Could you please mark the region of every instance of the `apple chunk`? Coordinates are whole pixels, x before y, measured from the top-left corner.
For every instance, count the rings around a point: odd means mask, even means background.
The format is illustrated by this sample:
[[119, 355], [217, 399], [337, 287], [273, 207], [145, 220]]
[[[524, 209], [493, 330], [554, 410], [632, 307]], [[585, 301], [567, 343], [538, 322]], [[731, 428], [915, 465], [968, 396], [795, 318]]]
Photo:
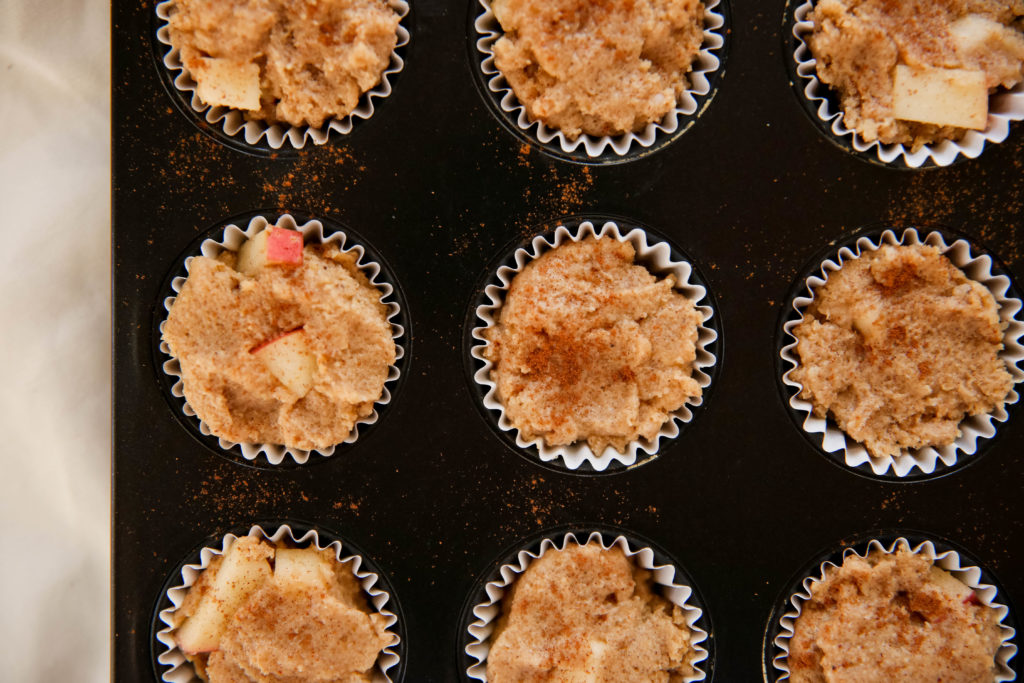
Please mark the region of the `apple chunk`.
[[997, 21], [980, 15], [969, 14], [951, 23], [950, 32], [958, 54], [965, 63], [969, 63], [984, 54], [1003, 53], [1017, 60], [1024, 59], [1024, 39], [1018, 31]]
[[219, 105], [242, 110], [260, 110], [260, 70], [257, 63], [243, 62], [221, 58], [203, 57], [192, 65], [197, 86], [197, 93], [200, 99], [211, 105]]
[[249, 352], [261, 359], [273, 376], [294, 393], [300, 396], [305, 396], [313, 386], [317, 368], [316, 355], [310, 350], [307, 333], [300, 327], [265, 342], [254, 348]]
[[303, 264], [303, 237], [301, 232], [271, 226], [265, 229], [244, 243], [239, 250], [235, 268], [241, 273], [251, 276], [267, 265], [274, 265], [296, 267]]
[[316, 590], [326, 590], [333, 581], [333, 570], [324, 557], [314, 549], [294, 549], [282, 548], [277, 551], [274, 570], [274, 580], [279, 586], [298, 589], [309, 588]]
[[174, 635], [175, 640], [181, 650], [188, 654], [211, 652], [217, 649], [230, 617], [272, 575], [268, 560], [274, 553], [273, 548], [251, 537], [243, 537], [236, 540], [227, 550], [212, 582], [200, 599], [192, 615], [185, 620]]
[[988, 92], [983, 71], [962, 69], [926, 68], [916, 69], [903, 65], [897, 65], [895, 74], [893, 96], [893, 115], [899, 119], [937, 125], [983, 130], [987, 127], [988, 105]]

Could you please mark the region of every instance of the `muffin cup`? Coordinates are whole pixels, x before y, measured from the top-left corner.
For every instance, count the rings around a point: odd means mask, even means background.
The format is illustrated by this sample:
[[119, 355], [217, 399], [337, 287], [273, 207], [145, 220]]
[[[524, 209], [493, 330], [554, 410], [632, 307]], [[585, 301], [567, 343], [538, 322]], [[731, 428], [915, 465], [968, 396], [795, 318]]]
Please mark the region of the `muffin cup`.
[[504, 77], [494, 63], [493, 45], [504, 33], [491, 8], [491, 0], [472, 0], [471, 9], [474, 71], [483, 96], [505, 127], [518, 137], [557, 158], [580, 163], [599, 164], [619, 163], [646, 156], [674, 140], [688, 130], [707, 107], [717, 90], [726, 57], [729, 28], [728, 0], [705, 0], [705, 16], [704, 39], [687, 75], [689, 86], [672, 110], [659, 121], [648, 124], [642, 131], [614, 136], [593, 136], [582, 133], [573, 141], [562, 132], [539, 121], [531, 121], [525, 107], [519, 101]]
[[331, 549], [339, 563], [346, 564], [359, 581], [368, 602], [377, 613], [385, 617], [387, 629], [393, 640], [378, 656], [373, 678], [374, 683], [388, 683], [402, 680], [405, 666], [406, 639], [399, 606], [394, 590], [381, 572], [364, 558], [363, 554], [339, 537], [320, 528], [294, 522], [279, 524], [271, 523], [235, 530], [219, 538], [212, 538], [200, 548], [193, 551], [174, 571], [166, 581], [154, 614], [151, 639], [154, 671], [157, 680], [169, 683], [196, 683], [200, 681], [193, 666], [178, 648], [173, 638], [174, 614], [181, 605], [189, 589], [216, 556], [222, 555], [237, 538], [248, 535], [270, 542], [285, 542], [296, 547], [314, 547], [318, 549]]
[[210, 105], [199, 99], [196, 81], [181, 62], [178, 49], [171, 45], [168, 21], [174, 10], [174, 0], [163, 0], [156, 5], [156, 39], [157, 61], [169, 91], [181, 110], [195, 121], [204, 132], [210, 133], [221, 142], [246, 151], [278, 156], [279, 151], [300, 150], [309, 142], [318, 145], [326, 144], [332, 131], [337, 134], [348, 135], [359, 120], [369, 119], [375, 112], [375, 99], [384, 99], [391, 95], [393, 81], [404, 68], [403, 49], [410, 42], [410, 33], [407, 26], [411, 5], [405, 0], [388, 0], [388, 4], [402, 18], [397, 30], [397, 42], [378, 84], [362, 94], [355, 109], [345, 117], [327, 119], [320, 127], [300, 126], [257, 120], [246, 120], [242, 111], [219, 105]]
[[815, 26], [808, 16], [815, 5], [814, 0], [787, 0], [785, 26], [787, 64], [791, 73], [791, 82], [809, 115], [817, 126], [832, 142], [863, 159], [895, 168], [913, 169], [948, 166], [960, 160], [978, 158], [987, 143], [1001, 143], [1008, 137], [1010, 122], [1024, 119], [1024, 83], [990, 96], [988, 123], [984, 131], [969, 130], [960, 141], [947, 140], [923, 146], [915, 151], [902, 144], [884, 144], [878, 141], [868, 142], [858, 133], [846, 126], [837, 93], [817, 78], [816, 61], [807, 42]]
[[695, 674], [683, 679], [684, 683], [711, 680], [714, 661], [714, 644], [710, 619], [700, 595], [691, 581], [672, 558], [644, 539], [616, 530], [574, 530], [548, 532], [501, 559], [494, 570], [480, 578], [464, 609], [460, 627], [460, 642], [464, 643], [461, 660], [464, 680], [486, 682], [487, 657], [490, 647], [489, 639], [501, 615], [501, 603], [513, 583], [534, 561], [551, 549], [563, 550], [570, 545], [600, 544], [605, 550], [618, 546], [636, 566], [650, 571], [661, 596], [684, 611], [686, 622], [693, 635], [692, 644], [697, 654], [693, 662]]
[[245, 241], [270, 225], [301, 231], [306, 244], [336, 244], [343, 253], [355, 253], [357, 267], [381, 293], [380, 301], [388, 308], [387, 316], [396, 346], [396, 360], [389, 368], [382, 393], [370, 415], [357, 420], [350, 434], [342, 443], [351, 444], [357, 440], [360, 426], [369, 427], [380, 419], [378, 406], [385, 406], [393, 400], [391, 391], [400, 377], [406, 351], [403, 344], [405, 318], [401, 304], [401, 294], [374, 254], [368, 254], [365, 246], [350, 238], [342, 228], [313, 219], [297, 218], [290, 213], [274, 214], [256, 213], [234, 219], [238, 222], [221, 223], [211, 237], [203, 240], [197, 249], [192, 247], [165, 284], [158, 313], [158, 324], [154, 336], [158, 343], [157, 364], [162, 370], [162, 379], [174, 412], [187, 429], [203, 443], [219, 454], [236, 461], [233, 453], [239, 453], [243, 462], [256, 465], [287, 466], [286, 459], [297, 466], [307, 463], [312, 452], [331, 457], [338, 448], [338, 444], [324, 449], [304, 450], [277, 444], [255, 443], [237, 443], [215, 436], [208, 425], [197, 416], [185, 397], [180, 363], [161, 336], [167, 316], [186, 279], [191, 259], [195, 254], [213, 258], [224, 251], [237, 251]]
[[811, 598], [811, 586], [825, 578], [826, 569], [839, 567], [847, 557], [855, 555], [862, 558], [875, 551], [891, 554], [900, 549], [923, 555], [972, 589], [982, 603], [995, 609], [998, 617], [1002, 635], [1001, 645], [995, 656], [998, 672], [993, 681], [997, 683], [1016, 680], [1009, 663], [1016, 653], [1014, 619], [1007, 599], [991, 576], [978, 566], [976, 562], [946, 542], [931, 539], [917, 534], [886, 534], [888, 535], [856, 541], [820, 556], [806, 567], [785, 593], [769, 619], [764, 646], [764, 680], [776, 682], [789, 680], [788, 656], [790, 640], [794, 633], [794, 624], [807, 600]]
[[785, 311], [779, 355], [781, 376], [787, 403], [795, 420], [811, 441], [825, 453], [844, 466], [866, 475], [895, 480], [911, 480], [941, 475], [970, 461], [979, 448], [979, 440], [994, 438], [997, 422], [1004, 422], [1009, 418], [1008, 407], [1017, 403], [1019, 397], [1015, 389], [1011, 389], [1003, 404], [993, 412], [967, 417], [959, 424], [961, 435], [950, 445], [909, 450], [897, 456], [876, 457], [869, 454], [865, 447], [845, 434], [831, 417], [821, 418], [814, 415], [811, 401], [800, 398], [803, 386], [792, 378], [792, 372], [799, 364], [794, 328], [802, 322], [816, 292], [843, 263], [886, 245], [929, 245], [937, 248], [970, 279], [984, 285], [992, 294], [999, 308], [1000, 319], [1007, 325], [1004, 334], [1004, 349], [999, 353], [1016, 384], [1024, 380], [1024, 346], [1021, 338], [1024, 334], [1024, 325], [1019, 318], [1022, 304], [1009, 278], [995, 260], [965, 240], [934, 230], [923, 236], [914, 228], [907, 228], [898, 234], [891, 229], [878, 233], [861, 234], [830, 254], [806, 277], [798, 281], [798, 288]]
[[[654, 240], [642, 227], [623, 226], [611, 220], [595, 223], [590, 220], [567, 219], [552, 232], [537, 236], [505, 258], [483, 287], [472, 317], [469, 354], [476, 361], [472, 367], [472, 379], [482, 393], [481, 401], [489, 420], [503, 437], [518, 451], [536, 452], [541, 462], [581, 473], [616, 471], [646, 463], [659, 452], [661, 441], [675, 438], [681, 433], [680, 424], [690, 423], [694, 416], [693, 410], [705, 402], [717, 361], [713, 347], [719, 336], [711, 297], [691, 263], [677, 255], [667, 242]], [[569, 241], [578, 242], [589, 237], [610, 238], [631, 244], [636, 251], [636, 261], [661, 278], [672, 273], [676, 278], [675, 290], [694, 303], [702, 321], [699, 327], [693, 375], [702, 388], [701, 396], [691, 398], [667, 420], [652, 441], [641, 439], [632, 441], [623, 454], [609, 446], [600, 454], [594, 453], [584, 440], [567, 446], [549, 446], [539, 437], [528, 441], [508, 418], [497, 395], [497, 386], [489, 377], [494, 364], [485, 358], [484, 351], [490, 344], [483, 332], [495, 324], [495, 316], [502, 306], [511, 281], [527, 264], [549, 250]]]

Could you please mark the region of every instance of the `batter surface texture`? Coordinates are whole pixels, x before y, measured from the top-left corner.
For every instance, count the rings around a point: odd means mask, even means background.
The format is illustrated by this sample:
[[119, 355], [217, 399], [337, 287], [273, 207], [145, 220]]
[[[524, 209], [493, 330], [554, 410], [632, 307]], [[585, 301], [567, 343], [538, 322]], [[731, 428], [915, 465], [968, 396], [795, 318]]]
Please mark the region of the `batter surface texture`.
[[[169, 313], [162, 333], [172, 353], [180, 362], [186, 400], [215, 435], [238, 443], [269, 443], [304, 449], [323, 448], [343, 442], [359, 419], [372, 413], [374, 402], [381, 398], [390, 367], [396, 359], [396, 349], [381, 292], [357, 269], [352, 253], [342, 253], [335, 244], [307, 245], [303, 249], [303, 264], [295, 268], [267, 266], [251, 277], [234, 270], [236, 254], [226, 250], [218, 258], [196, 257], [189, 264], [189, 275]], [[317, 364], [310, 391], [302, 396], [276, 378], [253, 350], [268, 341], [301, 327]]]
[[[319, 556], [319, 561], [306, 560], [320, 571], [313, 580], [309, 574], [300, 581], [281, 578], [275, 570], [228, 618], [217, 648], [213, 651], [189, 656], [201, 677], [210, 683], [369, 683], [380, 652], [393, 641], [393, 636], [387, 632], [384, 616], [371, 610], [360, 585], [348, 567], [337, 562], [332, 552], [308, 548], [298, 552]], [[214, 562], [192, 587], [181, 607], [179, 618], [190, 617], [198, 601], [214, 580], [221, 564]], [[272, 561], [276, 549], [274, 544], [243, 536], [235, 542], [253, 546], [250, 552], [260, 552]]]
[[208, 80], [217, 91], [221, 82], [233, 83], [231, 90], [236, 92], [244, 83], [256, 89], [255, 99], [244, 106], [233, 104], [250, 118], [301, 126], [321, 127], [326, 119], [346, 117], [357, 105], [361, 95], [378, 84], [397, 43], [398, 14], [383, 0], [175, 0], [170, 22], [170, 43], [179, 49], [182, 63], [201, 87]]
[[848, 555], [840, 568], [828, 568], [824, 579], [811, 585], [811, 598], [803, 604], [801, 614], [795, 622], [788, 660], [792, 683], [918, 683], [922, 681], [941, 681], [945, 683], [992, 683], [996, 672], [995, 655], [1002, 640], [995, 610], [980, 603], [970, 588], [920, 554], [900, 550], [893, 554], [876, 551], [865, 558]]
[[692, 374], [701, 317], [691, 301], [674, 289], [676, 279], [671, 275], [660, 279], [636, 263], [633, 245], [610, 238], [590, 238], [577, 242], [567, 242], [527, 264], [513, 280], [495, 325], [486, 331], [490, 343], [483, 353], [495, 364], [490, 375], [509, 420], [529, 440], [540, 436], [550, 446], [566, 445], [584, 439], [598, 455], [609, 445], [621, 452], [636, 438], [653, 439], [667, 420], [692, 397], [701, 396], [701, 387]]
[[647, 124], [661, 120], [675, 105], [688, 86], [687, 74], [703, 40], [704, 4], [695, 0], [494, 0], [491, 7], [505, 34], [494, 44], [495, 63], [533, 120], [539, 120], [575, 140], [582, 132], [595, 136], [615, 135], [643, 129]]
[[692, 635], [680, 608], [652, 592], [650, 573], [635, 567], [619, 548], [605, 549], [593, 542], [584, 546], [569, 544], [565, 550], [550, 550], [533, 562], [517, 580], [503, 602], [503, 614], [488, 656], [487, 679], [490, 683], [568, 683], [572, 681], [676, 683], [691, 672], [695, 652], [690, 642]]
[[[808, 41], [820, 80], [838, 91], [846, 127], [857, 131], [867, 142], [902, 143], [915, 149], [924, 144], [963, 137], [966, 129], [897, 119], [893, 110], [894, 81], [897, 64], [913, 68], [963, 69], [982, 72], [985, 83], [991, 92], [1000, 87], [1011, 88], [1024, 79], [1024, 0], [818, 0], [810, 16], [815, 28]], [[987, 32], [971, 38], [969, 31], [978, 26], [977, 19], [994, 22], [995, 26], [984, 24]], [[958, 42], [955, 36], [959, 33], [964, 38]]]
[[993, 295], [980, 283], [970, 280], [933, 246], [885, 246], [844, 263], [816, 292], [803, 320], [794, 330], [800, 362], [790, 376], [802, 385], [801, 398], [811, 401], [815, 415], [833, 417], [845, 434], [864, 444], [873, 457], [895, 456], [907, 449], [950, 444], [959, 436], [959, 423], [967, 416], [990, 412], [1004, 402], [1014, 382], [999, 354], [1003, 347], [1003, 327]]

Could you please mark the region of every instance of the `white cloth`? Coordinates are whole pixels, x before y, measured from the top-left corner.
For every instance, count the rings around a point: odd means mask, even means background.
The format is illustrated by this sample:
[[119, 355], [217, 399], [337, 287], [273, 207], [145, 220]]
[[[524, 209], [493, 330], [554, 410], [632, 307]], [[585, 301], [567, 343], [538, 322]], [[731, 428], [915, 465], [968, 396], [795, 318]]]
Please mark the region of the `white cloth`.
[[0, 556], [0, 640], [4, 654], [2, 681], [21, 682], [109, 681], [110, 376], [109, 5], [105, 0], [3, 0], [0, 4], [0, 170], [0, 401], [0, 516], [4, 551]]

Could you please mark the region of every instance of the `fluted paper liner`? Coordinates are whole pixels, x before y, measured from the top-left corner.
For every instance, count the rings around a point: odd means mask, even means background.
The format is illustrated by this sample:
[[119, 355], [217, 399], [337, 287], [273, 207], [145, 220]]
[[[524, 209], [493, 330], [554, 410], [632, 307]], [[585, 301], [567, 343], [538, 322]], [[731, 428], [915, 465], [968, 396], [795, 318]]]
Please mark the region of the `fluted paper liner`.
[[[298, 231], [303, 234], [305, 244], [336, 244], [342, 252], [356, 254], [356, 266], [381, 293], [380, 300], [387, 308], [387, 315], [396, 347], [396, 362], [405, 355], [400, 339], [404, 336], [404, 328], [395, 320], [401, 309], [393, 296], [395, 289], [391, 284], [381, 279], [381, 266], [375, 262], [367, 260], [364, 248], [360, 244], [351, 243], [344, 232], [325, 233], [324, 225], [314, 218], [299, 226], [290, 214], [283, 214], [273, 223], [263, 216], [253, 217], [244, 230], [233, 224], [227, 225], [220, 240], [208, 239], [201, 244], [200, 251], [202, 256], [214, 258], [224, 251], [237, 251], [245, 241], [271, 225]], [[262, 451], [270, 464], [279, 465], [289, 456], [298, 464], [305, 464], [313, 452], [325, 456], [332, 456], [337, 445], [324, 449], [306, 450], [288, 447], [278, 444], [254, 443], [236, 443], [217, 436], [220, 448], [228, 452], [237, 445], [246, 460], [255, 460]], [[377, 407], [390, 403], [391, 395], [388, 386], [398, 379], [400, 372], [396, 364], [389, 366], [381, 397], [375, 403], [374, 410], [367, 416], [356, 421], [350, 434], [342, 443], [347, 444], [355, 442], [358, 437], [360, 424], [368, 426], [377, 422], [379, 415]], [[177, 379], [170, 391], [175, 398], [184, 399], [184, 386], [179, 360], [173, 356], [167, 343], [161, 338], [159, 348], [169, 359], [162, 364], [162, 372]], [[203, 436], [214, 436], [209, 426], [196, 415], [186, 398], [182, 410], [187, 417], [197, 422]], [[180, 292], [187, 278], [179, 276], [172, 280], [171, 287], [176, 294]], [[170, 295], [162, 303], [168, 313], [176, 298]], [[183, 263], [187, 272], [192, 256]], [[166, 318], [160, 324], [159, 328], [162, 335]]]
[[817, 79], [816, 62], [807, 41], [815, 26], [809, 17], [815, 0], [806, 0], [795, 8], [792, 33], [798, 44], [793, 56], [803, 96], [817, 105], [816, 115], [822, 126], [838, 138], [848, 138], [854, 150], [859, 153], [875, 157], [884, 164], [892, 164], [900, 161], [910, 168], [919, 168], [930, 160], [936, 166], [945, 167], [955, 162], [960, 155], [972, 159], [979, 156], [987, 143], [1001, 143], [1008, 137], [1010, 122], [1024, 120], [1024, 81], [1008, 91], [1002, 89], [990, 96], [987, 127], [983, 131], [969, 130], [960, 141], [947, 140], [926, 145], [915, 151], [902, 144], [884, 144], [878, 141], [868, 142], [858, 133], [845, 125], [842, 109], [828, 100], [829, 86]]
[[[900, 537], [886, 545], [882, 540], [874, 539], [869, 541], [863, 554], [850, 547], [844, 550], [842, 556], [843, 560], [853, 555], [864, 558], [872, 552], [879, 551], [889, 554], [901, 549], [926, 556], [936, 566], [946, 571], [973, 590], [981, 603], [994, 609], [998, 617], [1002, 636], [1001, 645], [994, 656], [998, 672], [993, 681], [999, 683], [1016, 680], [1008, 662], [1016, 655], [1017, 647], [1014, 643], [1015, 630], [1004, 622], [1009, 613], [1009, 608], [1000, 602], [996, 587], [992, 585], [981, 583], [981, 568], [964, 563], [958, 552], [952, 550], [938, 551], [932, 541], [924, 541], [913, 547], [908, 539]], [[790, 672], [788, 667], [789, 641], [794, 634], [794, 623], [801, 614], [804, 603], [811, 598], [811, 586], [825, 578], [826, 569], [839, 567], [835, 562], [827, 561], [821, 564], [816, 573], [803, 579], [800, 590], [787, 600], [788, 608], [778, 620], [779, 633], [771, 642], [779, 653], [773, 657], [772, 662], [779, 675], [774, 678], [775, 682], [788, 680]]]
[[875, 238], [863, 236], [851, 246], [840, 248], [835, 256], [822, 262], [819, 273], [807, 278], [805, 291], [793, 299], [792, 307], [801, 317], [784, 323], [785, 345], [779, 352], [787, 367], [781, 381], [797, 391], [789, 400], [790, 407], [806, 416], [801, 426], [810, 434], [821, 434], [821, 447], [827, 454], [843, 450], [846, 465], [856, 468], [867, 463], [875, 475], [884, 475], [891, 469], [894, 475], [904, 478], [916, 468], [927, 474], [933, 473], [939, 465], [953, 466], [961, 455], [971, 456], [978, 450], [978, 440], [992, 438], [996, 430], [995, 423], [1008, 420], [1006, 406], [1016, 403], [1019, 397], [1015, 389], [1011, 389], [1003, 404], [993, 412], [966, 417], [960, 424], [960, 435], [953, 444], [908, 450], [897, 456], [873, 457], [862, 444], [846, 436], [831, 417], [821, 418], [814, 415], [812, 402], [799, 397], [803, 386], [792, 378], [792, 370], [798, 366], [797, 341], [792, 331], [805, 319], [805, 311], [812, 301], [816, 290], [825, 284], [830, 274], [840, 269], [843, 263], [886, 245], [913, 245], [926, 244], [936, 247], [969, 278], [985, 286], [992, 294], [999, 309], [1000, 320], [1006, 324], [1003, 350], [999, 353], [1016, 384], [1024, 380], [1024, 371], [1020, 367], [1024, 354], [1021, 338], [1024, 333], [1024, 325], [1018, 318], [1023, 302], [1009, 296], [1010, 281], [1007, 276], [994, 274], [992, 257], [985, 255], [972, 256], [970, 244], [962, 238], [948, 243], [942, 233], [932, 230], [923, 239], [915, 228], [907, 228], [898, 236], [891, 228]]
[[[475, 342], [471, 350], [472, 356], [484, 365], [474, 373], [474, 380], [487, 390], [483, 398], [484, 407], [497, 414], [497, 424], [502, 431], [514, 432], [516, 446], [525, 449], [535, 446], [543, 463], [561, 459], [566, 468], [574, 471], [587, 462], [598, 472], [605, 471], [614, 461], [626, 466], [636, 465], [640, 451], [653, 456], [658, 450], [662, 439], [673, 439], [680, 434], [679, 424], [690, 422], [694, 416], [690, 408], [703, 404], [704, 392], [711, 384], [710, 370], [717, 358], [706, 348], [717, 339], [717, 333], [707, 325], [715, 313], [705, 300], [707, 293], [704, 287], [691, 281], [693, 267], [688, 262], [672, 260], [671, 248], [667, 243], [651, 241], [641, 228], [633, 228], [624, 234], [616, 223], [608, 221], [597, 227], [590, 221], [583, 221], [574, 231], [561, 224], [552, 234], [536, 236], [528, 246], [516, 249], [513, 256], [515, 267], [502, 265], [484, 290], [486, 303], [476, 308], [477, 326], [471, 331]], [[548, 446], [542, 436], [528, 441], [508, 418], [497, 395], [497, 387], [490, 377], [494, 364], [483, 355], [490, 343], [484, 335], [485, 329], [496, 324], [495, 315], [500, 309], [513, 278], [528, 263], [547, 251], [569, 241], [577, 242], [594, 236], [632, 243], [639, 262], [649, 264], [648, 270], [660, 278], [670, 273], [676, 277], [675, 290], [693, 302], [701, 319], [692, 373], [702, 390], [701, 396], [692, 397], [669, 417], [653, 440], [633, 440], [623, 454], [609, 446], [600, 454], [595, 453], [584, 440], [565, 446]]]
[[[362, 567], [364, 560], [359, 554], [349, 554], [341, 540], [325, 541], [314, 528], [298, 535], [286, 524], [269, 531], [258, 525], [252, 526], [247, 534], [272, 543], [287, 541], [299, 547], [314, 547], [320, 550], [331, 549], [339, 563], [347, 565], [360, 584], [371, 606], [385, 618], [386, 628], [392, 637], [391, 642], [378, 656], [373, 677], [374, 683], [391, 683], [388, 671], [399, 663], [399, 656], [396, 650], [401, 638], [394, 629], [399, 617], [387, 607], [392, 597], [378, 585], [379, 575]], [[193, 666], [177, 646], [172, 633], [175, 627], [174, 614], [181, 606], [189, 589], [216, 556], [223, 555], [238, 536], [228, 533], [218, 546], [208, 546], [201, 550], [199, 564], [187, 564], [182, 567], [180, 581], [168, 590], [166, 595], [172, 606], [158, 612], [158, 621], [164, 626], [155, 633], [155, 639], [165, 648], [157, 655], [157, 661], [168, 668], [161, 678], [167, 683], [197, 683], [201, 680], [196, 673]]]
[[700, 644], [708, 642], [709, 634], [697, 624], [704, 612], [690, 601], [693, 591], [690, 586], [676, 582], [676, 568], [671, 565], [655, 565], [655, 552], [649, 547], [639, 546], [622, 535], [614, 536], [593, 531], [581, 542], [578, 537], [583, 534], [570, 533], [543, 539], [537, 551], [520, 550], [514, 562], [501, 566], [498, 572], [499, 578], [488, 582], [484, 587], [488, 599], [472, 608], [473, 620], [468, 627], [470, 642], [465, 648], [466, 655], [477, 661], [467, 669], [466, 673], [471, 680], [487, 682], [486, 671], [491, 636], [501, 615], [503, 599], [514, 582], [534, 561], [552, 549], [562, 550], [571, 544], [579, 545], [598, 544], [606, 550], [617, 547], [638, 567], [650, 571], [660, 595], [683, 611], [685, 621], [691, 632], [691, 645], [696, 653], [692, 663], [695, 674], [683, 678], [684, 683], [706, 680], [706, 673], [700, 665], [709, 658], [709, 651]]
[[538, 120], [533, 121], [494, 62], [493, 44], [505, 34], [492, 10], [490, 0], [477, 0], [481, 10], [474, 23], [477, 36], [476, 45], [482, 59], [478, 65], [483, 74], [486, 87], [500, 97], [499, 107], [519, 129], [543, 144], [556, 142], [565, 153], [572, 153], [582, 146], [587, 157], [596, 158], [610, 148], [616, 156], [623, 156], [635, 145], [648, 148], [661, 136], [669, 136], [677, 132], [688, 118], [698, 113], [699, 104], [697, 98], [711, 93], [711, 75], [720, 68], [721, 60], [713, 52], [725, 45], [724, 14], [714, 11], [726, 0], [705, 0], [705, 11], [703, 41], [687, 76], [689, 86], [678, 100], [677, 105], [659, 121], [650, 123], [640, 132], [631, 132], [616, 136], [592, 136], [582, 132], [574, 141], [556, 128], [550, 127]]
[[411, 8], [406, 0], [388, 0], [388, 4], [402, 19], [397, 29], [397, 43], [390, 56], [390, 62], [381, 74], [378, 84], [362, 94], [355, 109], [345, 117], [328, 119], [319, 127], [291, 125], [260, 120], [246, 120], [242, 111], [224, 106], [207, 104], [198, 97], [196, 81], [181, 62], [178, 49], [171, 45], [168, 21], [174, 10], [174, 0], [164, 0], [156, 5], [156, 13], [160, 22], [157, 32], [157, 41], [169, 48], [162, 60], [164, 67], [176, 75], [172, 77], [173, 86], [181, 92], [190, 94], [190, 108], [210, 125], [219, 127], [230, 137], [241, 136], [248, 145], [255, 145], [265, 138], [268, 145], [275, 150], [287, 144], [296, 149], [302, 149], [308, 140], [318, 145], [327, 143], [331, 132], [346, 135], [351, 132], [356, 119], [369, 119], [375, 111], [374, 99], [384, 99], [392, 94], [390, 78], [404, 69], [404, 61], [396, 52], [410, 42], [410, 32], [403, 24]]

